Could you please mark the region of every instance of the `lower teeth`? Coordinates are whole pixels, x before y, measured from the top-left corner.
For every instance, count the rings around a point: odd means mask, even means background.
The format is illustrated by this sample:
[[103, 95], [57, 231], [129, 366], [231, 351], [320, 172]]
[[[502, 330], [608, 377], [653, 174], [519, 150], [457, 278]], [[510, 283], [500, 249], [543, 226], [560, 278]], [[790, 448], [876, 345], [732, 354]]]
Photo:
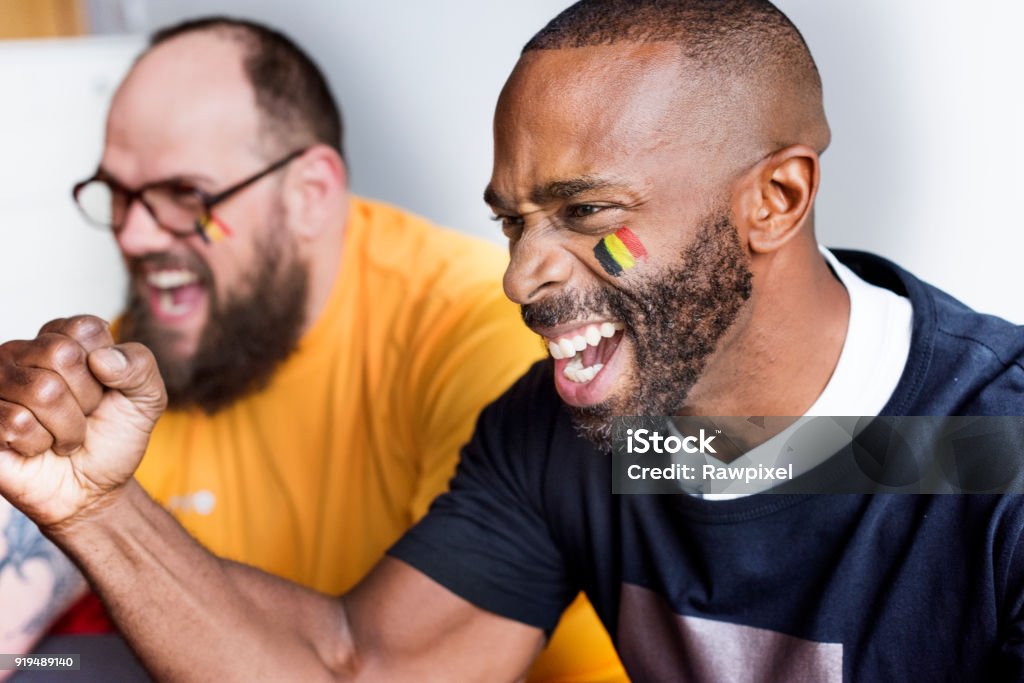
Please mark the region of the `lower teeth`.
[[171, 290], [163, 290], [160, 294], [160, 306], [164, 313], [171, 315], [179, 315], [188, 310], [188, 303], [175, 304]]
[[603, 367], [600, 363], [588, 367], [584, 367], [579, 353], [564, 367], [563, 375], [570, 380], [577, 383], [586, 383], [592, 380]]

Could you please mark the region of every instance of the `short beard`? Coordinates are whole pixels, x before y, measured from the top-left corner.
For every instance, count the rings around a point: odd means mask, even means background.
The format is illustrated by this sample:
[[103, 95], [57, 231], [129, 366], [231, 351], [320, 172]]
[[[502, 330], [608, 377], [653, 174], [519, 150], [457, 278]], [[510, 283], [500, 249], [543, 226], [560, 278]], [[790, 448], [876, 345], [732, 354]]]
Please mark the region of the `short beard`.
[[152, 350], [167, 388], [169, 408], [181, 409], [195, 406], [211, 414], [266, 386], [277, 368], [296, 348], [304, 326], [309, 284], [308, 266], [298, 260], [294, 243], [288, 239], [282, 225], [275, 221], [268, 238], [256, 245], [256, 264], [238, 292], [219, 303], [212, 287], [208, 270], [201, 269], [209, 297], [209, 315], [195, 352], [191, 357], [183, 358], [173, 352], [174, 336], [155, 321], [145, 298], [132, 287], [122, 326], [122, 340], [141, 342]]
[[634, 355], [633, 375], [627, 386], [601, 403], [583, 407], [567, 406], [579, 433], [605, 452], [611, 452], [611, 419], [615, 416], [640, 415], [676, 415], [683, 405], [688, 394], [699, 379], [719, 342], [733, 324], [752, 291], [752, 274], [735, 228], [725, 211], [717, 211], [704, 221], [692, 243], [683, 250], [678, 265], [648, 276], [637, 273], [637, 284], [622, 289], [600, 288], [582, 295], [562, 294], [522, 308], [523, 320], [530, 326], [553, 327], [570, 321], [605, 316], [623, 322], [633, 343]]

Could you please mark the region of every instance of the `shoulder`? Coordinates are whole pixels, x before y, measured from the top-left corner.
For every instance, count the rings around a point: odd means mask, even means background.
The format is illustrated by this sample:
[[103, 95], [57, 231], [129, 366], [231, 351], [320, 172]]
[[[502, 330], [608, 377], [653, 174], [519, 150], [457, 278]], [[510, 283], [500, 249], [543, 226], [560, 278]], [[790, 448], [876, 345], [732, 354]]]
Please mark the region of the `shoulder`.
[[416, 340], [419, 352], [442, 348], [484, 346], [499, 364], [515, 358], [515, 374], [507, 377], [504, 386], [541, 355], [536, 337], [522, 323], [516, 306], [503, 294], [502, 281], [508, 258], [496, 245], [438, 226], [410, 212], [379, 202], [353, 197], [354, 227], [360, 232], [353, 240], [353, 246], [361, 251], [357, 263], [362, 292], [378, 306], [386, 305], [389, 324], [400, 339]]
[[836, 255], [864, 279], [909, 298], [913, 308], [912, 346], [906, 369], [887, 412], [907, 414], [935, 414], [1024, 415], [1024, 328], [997, 317], [977, 312], [943, 291], [917, 278], [905, 270], [881, 257], [861, 252], [837, 250]]
[[603, 473], [608, 462], [595, 448], [576, 433], [569, 414], [554, 388], [552, 364], [548, 359], [536, 363], [481, 414], [473, 440], [462, 456], [467, 461], [482, 457], [516, 481], [544, 496], [556, 488], [562, 496], [567, 489], [573, 489], [590, 477], [583, 472], [591, 467]]
[[[501, 284], [508, 258], [496, 246], [436, 225], [414, 214], [383, 203], [353, 197], [351, 228], [355, 231], [348, 244], [359, 252], [345, 262], [355, 264], [358, 291], [380, 311], [386, 309], [387, 324], [396, 338], [415, 341], [422, 351], [456, 342], [470, 344], [493, 343], [496, 335], [505, 340], [495, 354], [531, 360], [537, 359], [539, 346], [520, 320], [516, 307], [505, 297]], [[525, 364], [519, 366], [516, 376], [525, 368]]]
[[564, 427], [561, 423], [563, 410], [559, 399], [554, 391], [551, 363], [545, 359], [535, 363], [496, 400], [484, 410], [480, 417], [474, 440], [480, 439], [481, 451], [511, 453], [516, 460], [532, 460], [534, 455], [549, 452], [551, 442]]
[[413, 213], [382, 202], [353, 197], [352, 215], [356, 218], [354, 227], [364, 233], [359, 238], [364, 266], [376, 269], [382, 274], [403, 279], [405, 283], [423, 289], [428, 287], [438, 294], [462, 291], [480, 286], [495, 287], [500, 283], [507, 261], [505, 254], [495, 245], [435, 224]]

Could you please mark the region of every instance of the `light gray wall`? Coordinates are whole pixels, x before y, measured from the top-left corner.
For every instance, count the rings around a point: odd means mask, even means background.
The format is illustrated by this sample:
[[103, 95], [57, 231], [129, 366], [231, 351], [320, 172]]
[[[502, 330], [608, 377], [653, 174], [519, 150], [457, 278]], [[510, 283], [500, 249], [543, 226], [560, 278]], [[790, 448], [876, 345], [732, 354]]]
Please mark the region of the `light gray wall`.
[[1024, 3], [989, 0], [968, 3], [951, 0], [859, 0], [855, 2], [791, 0], [780, 2], [803, 32], [822, 71], [826, 105], [834, 142], [823, 158], [823, 180], [818, 202], [818, 230], [824, 243], [878, 251], [979, 309], [1024, 323], [1024, 300], [1021, 273], [1024, 268], [1024, 224], [1018, 204], [1024, 182], [1024, 46], [1017, 30], [1024, 18]]
[[514, 2], [486, 2], [467, 0], [377, 0], [370, 2], [303, 0], [285, 3], [274, 0], [180, 0], [175, 3], [148, 1], [147, 21], [155, 27], [197, 14], [223, 13], [259, 19], [278, 27], [301, 42], [327, 73], [343, 113], [354, 190], [394, 202], [456, 228], [497, 240], [501, 236], [481, 198], [491, 170], [491, 121], [497, 96], [523, 45], [540, 27], [567, 5], [563, 0], [518, 0]]
[[[896, 260], [976, 307], [1024, 323], [1024, 299], [1018, 294], [1024, 249], [1024, 225], [1015, 203], [1024, 179], [1018, 160], [1024, 159], [1022, 72], [1024, 47], [1015, 32], [1024, 19], [1024, 4], [993, 0], [964, 3], [950, 0], [858, 1], [779, 0], [803, 32], [821, 68], [834, 142], [825, 156], [817, 219], [821, 239], [827, 244], [871, 249]], [[501, 3], [460, 0], [350, 2], [337, 0], [91, 0], [95, 10], [107, 16], [106, 29], [118, 26], [146, 30], [196, 14], [227, 13], [269, 22], [295, 37], [326, 70], [346, 117], [348, 150], [355, 191], [411, 208], [441, 223], [498, 241], [499, 234], [479, 196], [491, 172], [490, 120], [497, 95], [525, 40], [568, 3], [563, 0], [523, 0]], [[28, 334], [48, 318], [85, 309], [111, 315], [117, 308], [121, 283], [109, 245], [100, 238], [61, 235], [81, 230], [65, 197], [71, 179], [91, 172], [99, 142], [102, 87], [96, 86], [87, 105], [72, 104], [86, 57], [74, 57], [64, 79], [56, 69], [37, 66], [57, 58], [42, 46], [25, 53], [0, 52], [0, 85], [8, 93], [17, 79], [38, 81], [32, 101], [0, 107], [0, 141], [16, 157], [42, 159], [50, 173], [17, 177], [0, 192], [40, 197], [66, 213], [44, 219], [23, 213], [0, 215], [6, 229], [4, 250], [18, 255], [0, 277], [4, 291], [19, 290], [17, 304], [3, 303], [0, 338]], [[62, 249], [72, 265], [45, 272], [53, 249]], [[72, 152], [62, 155], [52, 140], [87, 139]], [[101, 82], [118, 69], [100, 60]], [[22, 230], [37, 231], [32, 241], [13, 241]], [[13, 203], [0, 196], [0, 212]], [[33, 151], [42, 140], [45, 153]]]

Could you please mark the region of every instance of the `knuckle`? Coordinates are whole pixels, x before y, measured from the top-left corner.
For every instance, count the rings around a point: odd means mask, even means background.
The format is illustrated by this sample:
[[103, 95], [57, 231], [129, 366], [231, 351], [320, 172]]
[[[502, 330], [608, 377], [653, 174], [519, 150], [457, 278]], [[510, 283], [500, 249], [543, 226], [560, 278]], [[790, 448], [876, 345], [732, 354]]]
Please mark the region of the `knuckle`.
[[40, 329], [40, 335], [47, 334], [59, 334], [79, 339], [83, 339], [98, 335], [107, 329], [107, 323], [96, 316], [88, 315], [78, 315], [67, 318], [58, 318], [47, 323]]
[[17, 407], [13, 412], [11, 421], [11, 425], [15, 432], [19, 434], [25, 434], [30, 432], [35, 422], [35, 417], [27, 408], [21, 407]]
[[96, 336], [106, 331], [107, 327], [106, 322], [96, 316], [88, 315], [81, 315], [70, 318], [67, 322], [67, 327], [71, 336], [78, 338], [86, 338]]
[[23, 436], [30, 432], [35, 421], [34, 415], [27, 409], [22, 406], [14, 405], [7, 405], [0, 413], [0, 433], [2, 433], [5, 440], [9, 441]]
[[5, 364], [12, 363], [24, 355], [27, 344], [24, 340], [13, 340], [0, 345], [0, 362]]
[[37, 377], [35, 380], [32, 393], [35, 399], [43, 407], [51, 407], [61, 402], [65, 396], [66, 390], [66, 385], [62, 380], [51, 374], [47, 374]]
[[45, 332], [40, 334], [37, 338], [27, 343], [27, 346], [39, 353], [50, 354], [55, 349], [60, 347], [62, 340], [68, 339], [66, 336], [55, 332]]
[[62, 328], [66, 321], [64, 318], [57, 318], [46, 323], [40, 328], [39, 333], [40, 335], [53, 332], [57, 332]]
[[13, 449], [26, 455], [42, 452], [52, 444], [52, 438], [39, 424], [32, 412], [20, 405], [6, 404], [0, 408], [0, 446]]
[[48, 335], [46, 343], [46, 354], [54, 368], [66, 370], [80, 366], [84, 363], [86, 356], [85, 351], [80, 344], [65, 336]]
[[73, 329], [84, 332], [96, 332], [101, 330], [105, 327], [105, 323], [98, 317], [91, 315], [77, 315], [67, 319], [67, 324]]

